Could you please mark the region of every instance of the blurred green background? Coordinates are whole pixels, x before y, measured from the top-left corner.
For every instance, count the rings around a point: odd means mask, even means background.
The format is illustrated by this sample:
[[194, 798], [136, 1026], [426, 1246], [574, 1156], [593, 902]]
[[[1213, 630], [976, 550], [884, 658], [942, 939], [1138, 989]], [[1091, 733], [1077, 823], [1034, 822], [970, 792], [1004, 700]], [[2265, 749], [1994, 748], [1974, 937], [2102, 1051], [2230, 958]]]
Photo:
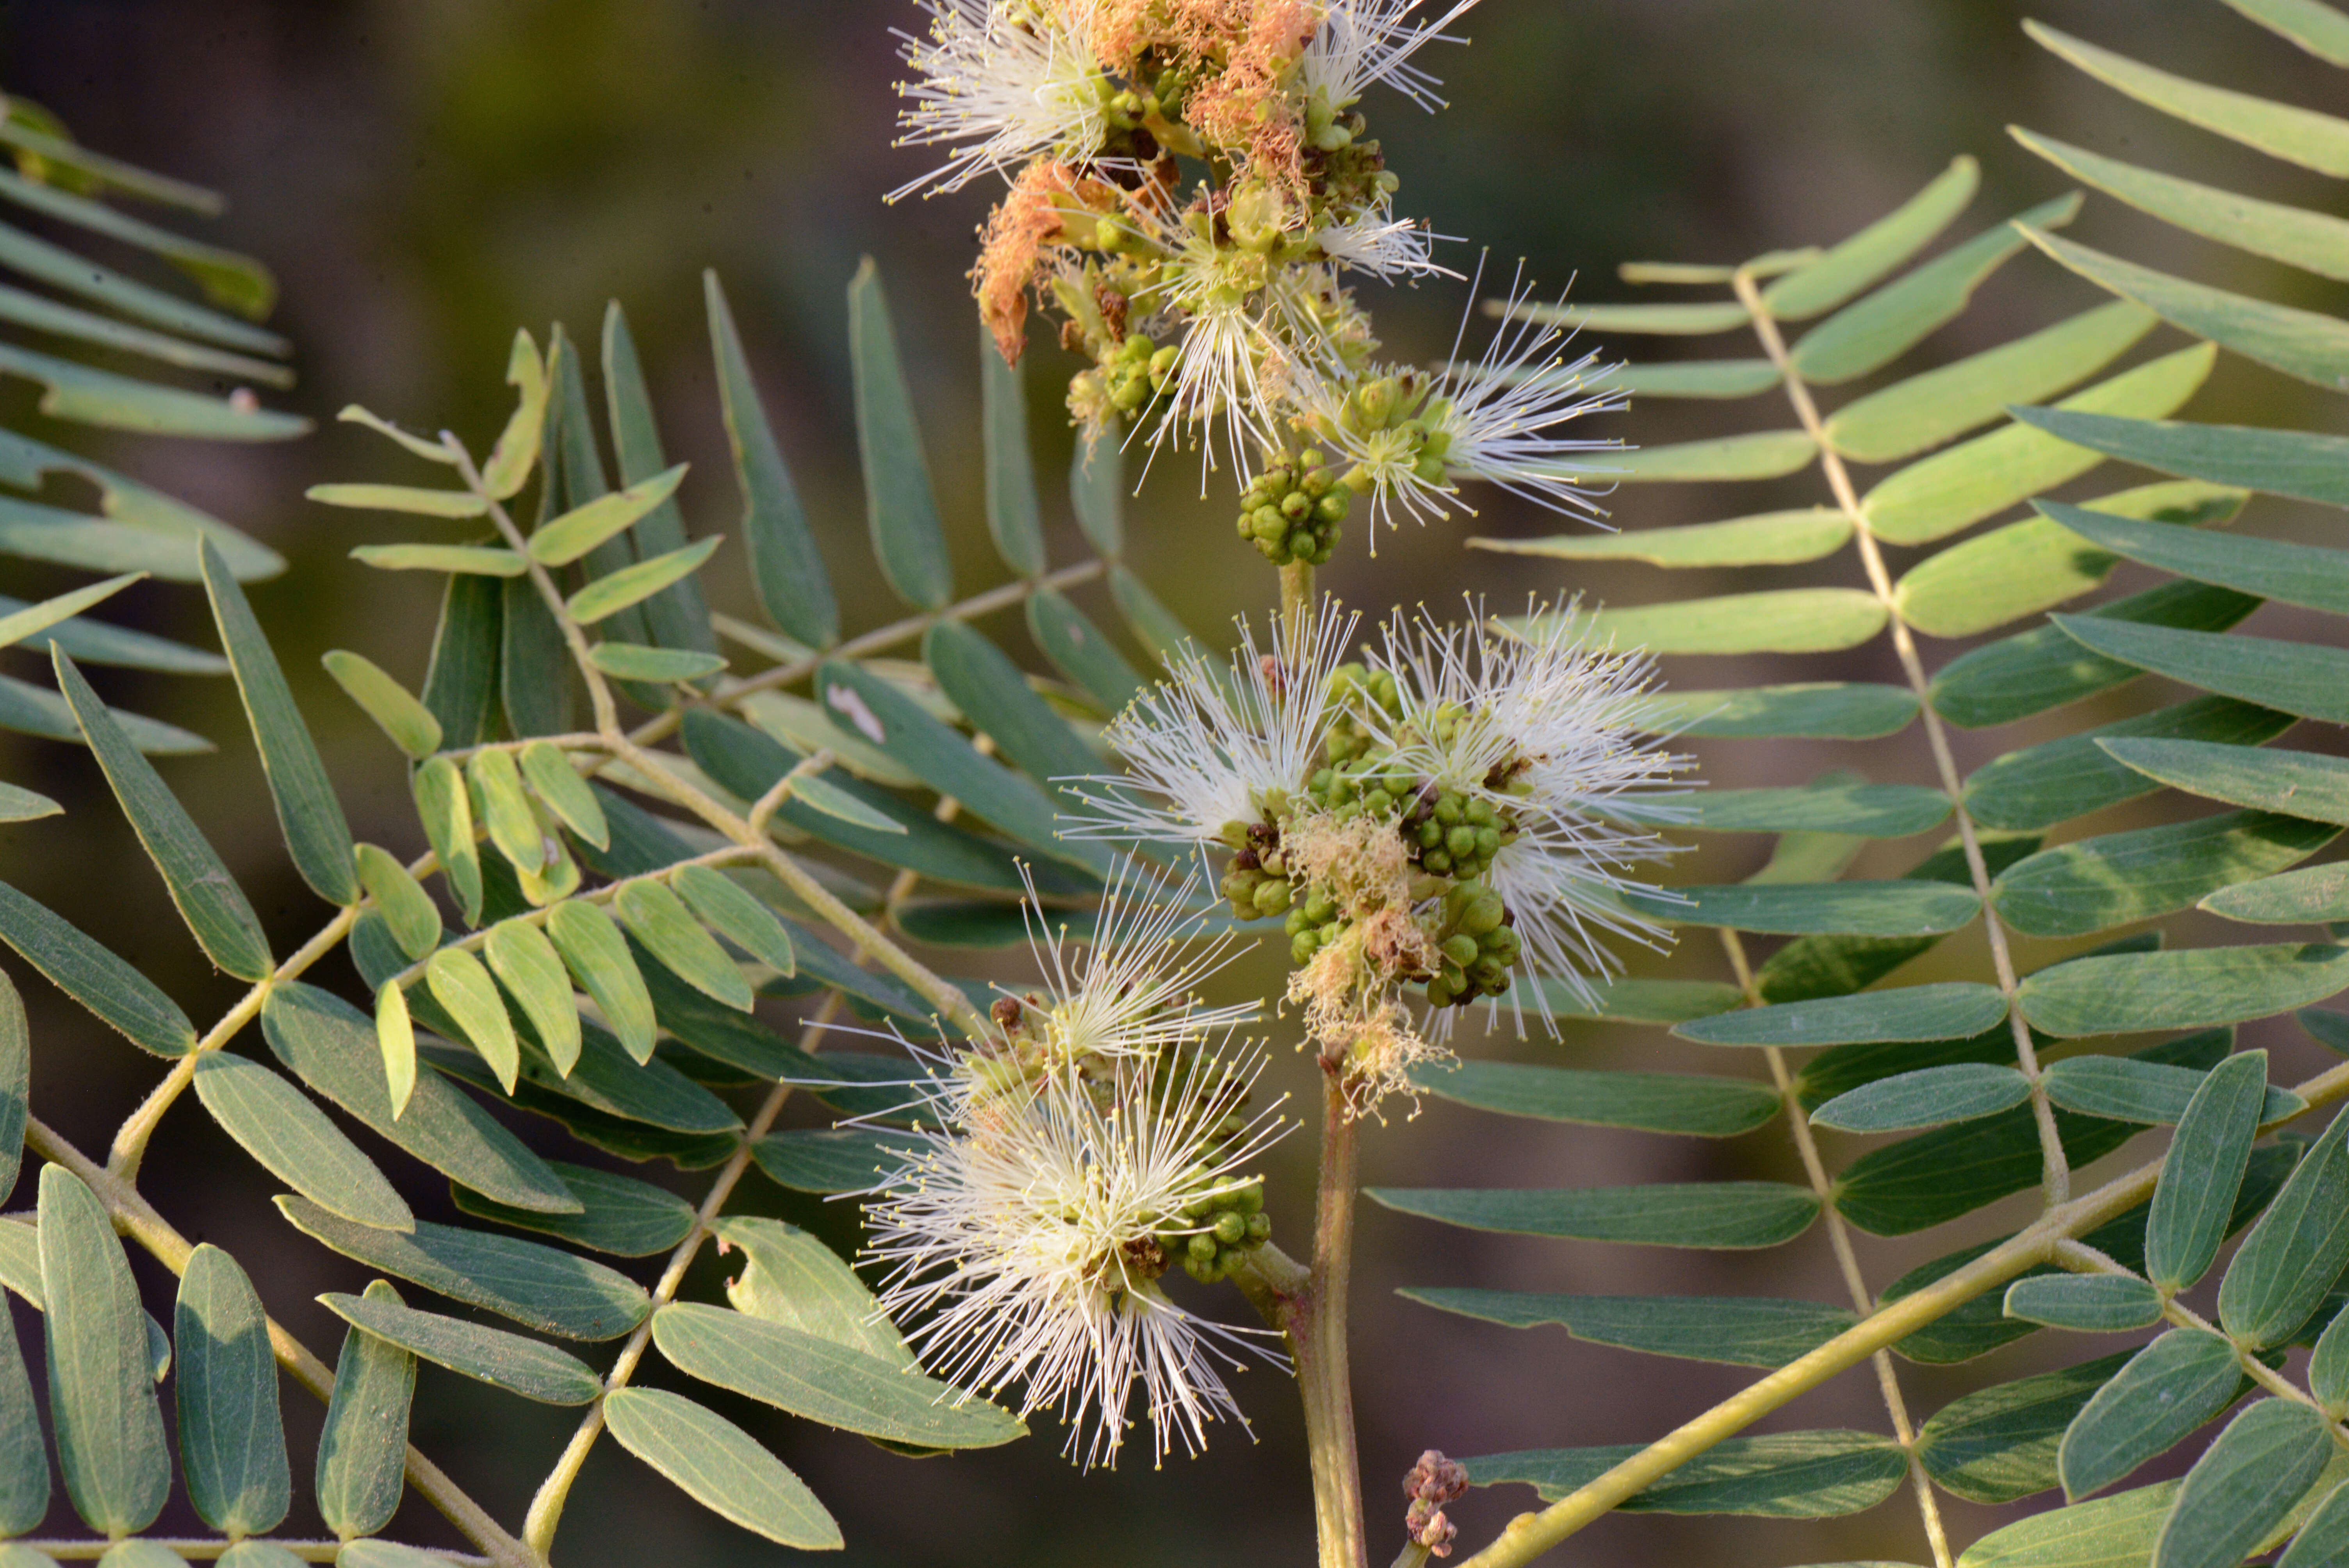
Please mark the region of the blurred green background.
[[[290, 572], [254, 589], [363, 839], [420, 848], [396, 756], [316, 671], [320, 651], [346, 645], [419, 681], [438, 599], [431, 583], [357, 567], [349, 547], [404, 536], [396, 521], [307, 504], [313, 482], [422, 478], [388, 444], [331, 420], [347, 401], [485, 445], [508, 406], [500, 377], [513, 326], [563, 321], [591, 343], [607, 299], [624, 302], [650, 369], [695, 531], [731, 531], [738, 510], [709, 372], [698, 273], [719, 270], [854, 628], [897, 614], [866, 553], [849, 413], [843, 291], [861, 254], [878, 256], [897, 318], [965, 593], [1005, 576], [985, 541], [977, 432], [977, 332], [963, 278], [986, 193], [884, 205], [926, 154], [891, 150], [895, 28], [920, 25], [913, 5], [804, 0], [20, 0], [0, 6], [1, 85], [46, 103], [97, 148], [226, 191], [232, 211], [203, 232], [276, 269], [316, 437], [254, 449], [64, 436], [236, 521], [288, 556]], [[1629, 257], [1720, 261], [1843, 235], [1903, 199], [1962, 150], [1982, 159], [1984, 191], [1960, 232], [2056, 192], [2058, 181], [2002, 135], [2015, 120], [2097, 150], [2288, 200], [2333, 203], [2323, 184], [2128, 108], [2027, 43], [2007, 0], [1487, 0], [1434, 60], [1454, 107], [1430, 119], [1389, 96], [1369, 105], [1410, 211], [1533, 276], [1588, 300], [1627, 297], [1612, 269]], [[1417, 1455], [1645, 1439], [1742, 1385], [1747, 1376], [1441, 1318], [1392, 1294], [1409, 1282], [1617, 1293], [1718, 1292], [1838, 1298], [1822, 1233], [1774, 1254], [1711, 1256], [1474, 1237], [1365, 1208], [1355, 1375], [1374, 1556], [1400, 1544], [1398, 1479]], [[1275, 1373], [1238, 1380], [1255, 1431], [1221, 1430], [1206, 1458], [1083, 1478], [1058, 1458], [1056, 1431], [992, 1452], [912, 1464], [855, 1439], [733, 1406], [833, 1508], [854, 1563], [1276, 1564], [1306, 1561], [1311, 1539], [1294, 1398]], [[206, 971], [80, 754], [7, 737], [6, 777], [69, 802], [67, 818], [0, 830], [0, 872], [117, 946], [202, 1017], [239, 989]], [[1433, 1103], [1368, 1138], [1366, 1182], [1536, 1186], [1792, 1171], [1781, 1134], [1712, 1147], [1498, 1121]], [[281, 1315], [314, 1346], [331, 1347], [339, 1327], [309, 1296], [360, 1281], [269, 1215], [267, 1181], [185, 1106], [150, 1157], [150, 1191], [189, 1233], [236, 1251]], [[283, 944], [297, 943], [323, 916], [285, 862], [230, 689], [110, 674], [109, 698], [216, 737], [220, 754], [166, 764]], [[1556, 532], [1556, 519], [1497, 497], [1478, 517], [1382, 539], [1373, 560], [1356, 526], [1324, 581], [1361, 609], [1474, 592], [1658, 595], [1656, 578], [1463, 551], [1467, 535]], [[2340, 82], [2209, 0], [2044, 0], [2028, 13], [2190, 74], [2322, 106]], [[1271, 573], [1230, 537], [1228, 486], [1167, 462], [1129, 510], [1132, 561], [1191, 626], [1211, 631], [1273, 597]], [[1819, 1525], [1614, 1517], [1578, 1538], [1558, 1560], [1616, 1565], [1923, 1556], [1907, 1494], [1866, 1516]], [[572, 1501], [560, 1556], [580, 1563], [759, 1563], [784, 1554], [701, 1513], [605, 1442]], [[513, 1522], [573, 1418], [424, 1375], [416, 1440]], [[36, 1031], [36, 1111], [93, 1149], [152, 1082], [153, 1064], [26, 975]], [[2094, 303], [2087, 286], [2026, 255], [1909, 366], [1958, 357]], [[2138, 259], [2271, 296], [2323, 304], [2313, 284], [2093, 202], [2075, 233]], [[1881, 779], [1929, 779], [1920, 744], [1889, 759], [1828, 746], [1708, 748], [1706, 773], [1722, 784], [1793, 782], [1856, 761]], [[1624, 491], [1610, 504], [1630, 528], [1810, 502], [1809, 481], [1723, 491]], [[1371, 294], [1392, 353], [1440, 356], [1467, 297], [1457, 284]], [[1593, 426], [1646, 445], [1785, 420], [1768, 405], [1658, 404]], [[2197, 417], [2318, 423], [2302, 391], [2227, 364], [2194, 407]], [[1683, 661], [1682, 686], [1892, 676], [1888, 656], [1869, 649], [1833, 661]], [[1773, 1425], [1883, 1427], [1872, 1377], [1850, 1373]], [[1042, 343], [1027, 366], [1043, 474], [1067, 461], [1056, 387], [1071, 365]], [[119, 603], [131, 623], [209, 645], [200, 596], [148, 584]], [[1998, 1227], [2002, 1208], [1950, 1239], [1868, 1245], [1871, 1283]], [[854, 1241], [847, 1215], [753, 1180], [742, 1202]], [[1275, 1163], [1277, 1235], [1303, 1235], [1309, 1137]], [[1518, 1489], [1471, 1495], [1453, 1511], [1475, 1543], [1533, 1500]], [[1578, 1059], [1698, 1059], [1582, 1027], [1565, 1047]], [[1722, 881], [1751, 871], [1758, 846], [1717, 841], [1674, 875]], [[703, 575], [721, 610], [753, 614], [736, 545]], [[1969, 1384], [1952, 1372], [1903, 1368], [1920, 1416]], [[1058, 487], [1047, 488], [1056, 562], [1080, 553]], [[1780, 585], [1784, 573], [1668, 583], [1678, 593]], [[316, 1410], [290, 1389], [285, 1404], [297, 1454], [315, 1439]], [[411, 1502], [398, 1532], [454, 1545], [445, 1525]], [[8, 592], [29, 598], [66, 583], [12, 563]], [[1558, 1047], [1498, 1038], [1469, 1048], [1557, 1060]], [[1718, 954], [1691, 942], [1670, 972], [1716, 974]], [[2007, 1353], [2011, 1377], [2059, 1354], [2038, 1341]], [[1964, 738], [1970, 764], [2031, 737]], [[1274, 1076], [1309, 1095], [1307, 1068], [1283, 1049]], [[1958, 1504], [1952, 1532], [1969, 1540], [1993, 1516]], [[1961, 941], [1930, 962], [1959, 973], [1980, 960]], [[1015, 614], [987, 627], [1031, 659]], [[409, 1182], [424, 1212], [446, 1218], [446, 1197]], [[14, 382], [0, 396], [12, 420], [32, 399]], [[1881, 851], [1890, 872], [1921, 850]]]

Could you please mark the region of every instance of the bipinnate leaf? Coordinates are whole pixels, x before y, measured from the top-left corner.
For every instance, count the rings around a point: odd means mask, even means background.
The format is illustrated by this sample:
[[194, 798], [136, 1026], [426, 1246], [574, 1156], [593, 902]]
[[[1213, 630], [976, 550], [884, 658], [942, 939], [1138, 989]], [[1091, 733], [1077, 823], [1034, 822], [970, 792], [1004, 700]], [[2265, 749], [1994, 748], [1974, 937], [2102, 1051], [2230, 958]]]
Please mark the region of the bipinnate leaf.
[[784, 1325], [717, 1307], [682, 1303], [665, 1306], [653, 1316], [653, 1341], [667, 1359], [689, 1376], [813, 1420], [884, 1440], [934, 1449], [994, 1447], [1026, 1434], [1025, 1425], [989, 1403], [869, 1355]]
[[2023, 1016], [2034, 1027], [2064, 1037], [2230, 1024], [2287, 1011], [2323, 999], [2349, 985], [2349, 949], [2323, 944], [2226, 947], [2082, 957], [2044, 969], [2023, 979], [2017, 998]]
[[1719, 1046], [1794, 1046], [1951, 1039], [1976, 1037], [1998, 1024], [2008, 1012], [2004, 996], [1993, 986], [1970, 982], [1943, 982], [1838, 996], [1831, 996], [1724, 1012], [1677, 1026], [1672, 1032], [1682, 1037]]
[[412, 775], [411, 785], [419, 821], [438, 858], [442, 873], [468, 924], [479, 922], [483, 891], [479, 854], [468, 788], [456, 762], [447, 757], [435, 757], [423, 763]]
[[246, 1274], [225, 1251], [202, 1243], [190, 1257], [178, 1294], [173, 1335], [177, 1357], [177, 1429], [191, 1501], [206, 1522], [233, 1538], [273, 1531], [291, 1508], [292, 1482], [280, 1411], [277, 1377], [265, 1314]]
[[2162, 1320], [2163, 1298], [2153, 1285], [2131, 1275], [2056, 1274], [2019, 1278], [2005, 1290], [2002, 1305], [2005, 1315], [2043, 1326], [2081, 1332], [2117, 1332], [2147, 1327]]
[[2090, 1399], [2065, 1431], [2059, 1451], [2059, 1472], [2067, 1498], [2075, 1500], [2103, 1489], [2167, 1450], [2235, 1399], [2241, 1377], [2233, 1346], [2222, 1336], [2200, 1329], [2174, 1329], [2155, 1339]]
[[512, 1208], [458, 1185], [451, 1188], [457, 1208], [475, 1217], [552, 1235], [576, 1245], [623, 1256], [647, 1256], [668, 1252], [682, 1243], [695, 1223], [695, 1209], [679, 1197], [645, 1181], [556, 1161], [552, 1166], [584, 1206], [576, 1214], [550, 1214]]
[[[416, 1358], [405, 1349], [354, 1326], [346, 1333], [319, 1444], [316, 1470], [316, 1501], [327, 1527], [344, 1538], [370, 1534], [388, 1524], [402, 1496], [409, 1415], [416, 1377]], [[367, 1286], [362, 1300], [394, 1306], [403, 1305], [390, 1284], [378, 1279]]]
[[1558, 1068], [1526, 1064], [1473, 1061], [1430, 1065], [1413, 1073], [1413, 1085], [1445, 1099], [1486, 1110], [1584, 1125], [1620, 1127], [1702, 1137], [1731, 1137], [1754, 1130], [1779, 1114], [1781, 1099], [1766, 1084], [1705, 1075]]
[[609, 915], [595, 904], [574, 900], [553, 905], [546, 921], [546, 932], [564, 961], [631, 1056], [640, 1062], [650, 1060], [656, 1041], [654, 1007], [624, 935]]
[[[236, 978], [258, 982], [274, 968], [267, 943], [251, 906], [201, 830], [62, 650], [52, 650], [60, 688], [126, 815], [165, 882], [174, 903], [209, 958]], [[345, 873], [348, 875], [348, 841], [343, 850]]]
[[482, 948], [491, 970], [520, 1006], [540, 1045], [551, 1058], [558, 1073], [567, 1077], [580, 1056], [582, 1037], [569, 977], [560, 954], [541, 928], [524, 918], [515, 917], [491, 927]]
[[1363, 1194], [1395, 1211], [1471, 1229], [1637, 1244], [1732, 1250], [1777, 1246], [1803, 1233], [1818, 1215], [1818, 1199], [1807, 1189], [1770, 1181], [1727, 1181], [1554, 1190], [1365, 1189]]
[[1927, 1473], [1942, 1488], [1975, 1502], [1996, 1504], [2011, 1502], [2059, 1485], [2055, 1459], [2062, 1434], [2087, 1400], [2136, 1354], [2128, 1351], [1984, 1388], [1944, 1405], [1920, 1429], [1917, 1453]]
[[398, 1232], [411, 1231], [416, 1222], [405, 1203], [376, 1166], [323, 1112], [272, 1069], [259, 1062], [224, 1051], [210, 1051], [198, 1058], [194, 1077], [196, 1094], [214, 1120], [269, 1172], [319, 1205], [353, 1222]]
[[2030, 1098], [2030, 1082], [2013, 1068], [1983, 1063], [1957, 1063], [1894, 1075], [1848, 1091], [1826, 1102], [1810, 1114], [1812, 1123], [1857, 1134], [1917, 1129], [1968, 1120], [2017, 1106]]
[[744, 505], [743, 532], [750, 558], [752, 586], [762, 610], [775, 626], [809, 647], [826, 648], [838, 640], [838, 613], [826, 568], [813, 539], [750, 371], [731, 314], [715, 271], [704, 271], [703, 279], [722, 413]]
[[146, 1320], [126, 1257], [103, 1205], [82, 1181], [53, 1164], [41, 1171], [37, 1226], [51, 1412], [57, 1458], [76, 1510], [93, 1529], [117, 1536], [143, 1531], [160, 1512], [171, 1488], [171, 1465], [153, 1379], [150, 1377]]
[[872, 542], [885, 578], [900, 596], [920, 609], [941, 610], [952, 597], [951, 573], [931, 478], [877, 267], [869, 256], [864, 261], [849, 288], [850, 330], [856, 420]]
[[[1908, 1467], [1905, 1455], [1889, 1438], [1851, 1430], [1818, 1430], [1729, 1439], [1686, 1462], [1619, 1506], [1625, 1511], [1677, 1514], [1734, 1514], [1772, 1518], [1811, 1519], [1853, 1514], [1876, 1506], [1898, 1489]], [[1531, 1483], [1546, 1501], [1559, 1500], [1640, 1451], [1640, 1444], [1486, 1455], [1464, 1460], [1474, 1486]]]
[[2152, 1568], [2235, 1568], [2283, 1520], [2324, 1470], [2334, 1450], [2324, 1418], [2308, 1406], [2282, 1398], [2265, 1398], [2251, 1404], [2226, 1427], [2187, 1474], [2154, 1548]]
[[721, 872], [707, 865], [681, 866], [669, 879], [671, 887], [709, 928], [737, 944], [756, 959], [787, 978], [797, 972], [792, 944], [784, 924], [751, 893]]
[[2147, 1274], [2154, 1284], [2169, 1293], [2194, 1284], [2209, 1267], [2224, 1236], [2261, 1116], [2267, 1085], [2267, 1058], [2264, 1050], [2235, 1054], [2205, 1077], [2187, 1108], [2165, 1157], [2153, 1199], [2147, 1231]]
[[982, 399], [982, 423], [986, 471], [986, 514], [990, 536], [1000, 557], [1019, 575], [1034, 578], [1045, 572], [1046, 557], [1028, 428], [1022, 367], [1005, 364], [983, 323], [978, 333]]
[[521, 748], [518, 757], [520, 773], [538, 797], [563, 824], [585, 841], [601, 850], [610, 847], [609, 823], [592, 789], [560, 748], [545, 740], [534, 740]]
[[329, 1293], [317, 1299], [350, 1325], [417, 1357], [480, 1381], [541, 1403], [562, 1406], [587, 1405], [601, 1392], [601, 1383], [590, 1367], [568, 1353], [524, 1336], [406, 1307], [395, 1301]]
[[231, 663], [285, 841], [296, 870], [321, 898], [342, 906], [357, 902], [361, 892], [353, 867], [353, 841], [348, 824], [279, 664], [239, 583], [218, 551], [206, 540], [198, 546], [202, 570], [223, 648]]
[[2228, 1333], [2248, 1347], [2260, 1348], [2283, 1344], [2308, 1319], [2349, 1260], [2349, 1146], [2344, 1146], [2349, 1124], [2337, 1120], [2311, 1147], [2281, 1191], [2238, 1249], [2221, 1279], [2218, 1317]]
[[1422, 1305], [1514, 1327], [1557, 1324], [1577, 1339], [1661, 1356], [1770, 1368], [1785, 1366], [1852, 1327], [1858, 1319], [1850, 1310], [1806, 1301], [1738, 1297], [1573, 1295], [1462, 1288], [1403, 1287], [1397, 1294]]
[[459, 1025], [464, 1036], [495, 1072], [503, 1089], [511, 1095], [519, 1071], [519, 1048], [511, 1020], [496, 984], [480, 960], [464, 948], [450, 947], [438, 950], [426, 964], [426, 977], [431, 995]]
[[422, 1221], [408, 1234], [352, 1223], [304, 1199], [281, 1195], [276, 1205], [295, 1227], [331, 1248], [388, 1274], [520, 1322], [539, 1332], [584, 1340], [611, 1339], [637, 1326], [650, 1307], [644, 1288], [607, 1266], [538, 1243]]
[[835, 1522], [797, 1477], [739, 1427], [687, 1398], [657, 1389], [622, 1388], [608, 1395], [602, 1409], [615, 1440], [715, 1513], [774, 1542], [802, 1550], [836, 1549], [844, 1542]]
[[738, 1010], [750, 1012], [755, 995], [735, 964], [700, 924], [678, 895], [661, 882], [635, 881], [623, 883], [612, 903], [630, 935], [667, 969], [707, 995]]
[[263, 1032], [274, 1054], [305, 1084], [395, 1144], [453, 1180], [517, 1207], [553, 1212], [576, 1212], [579, 1204], [548, 1167], [480, 1107], [433, 1074], [419, 1075], [406, 1109], [396, 1117], [373, 1021], [334, 995], [296, 981], [274, 986], [262, 1009]]

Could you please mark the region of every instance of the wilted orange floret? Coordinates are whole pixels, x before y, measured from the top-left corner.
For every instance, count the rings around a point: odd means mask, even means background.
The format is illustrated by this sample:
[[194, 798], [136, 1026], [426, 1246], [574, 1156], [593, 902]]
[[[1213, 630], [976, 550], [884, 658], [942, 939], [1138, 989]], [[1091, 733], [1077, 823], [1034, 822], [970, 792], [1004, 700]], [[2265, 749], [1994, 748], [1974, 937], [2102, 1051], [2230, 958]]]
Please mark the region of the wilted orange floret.
[[1226, 148], [1246, 146], [1251, 170], [1268, 181], [1303, 194], [1300, 127], [1296, 108], [1280, 90], [1281, 77], [1296, 62], [1323, 18], [1320, 7], [1305, 0], [1178, 0], [1178, 8], [1192, 25], [1218, 31], [1224, 68], [1195, 89], [1185, 105], [1185, 118], [1206, 139]]
[[992, 212], [984, 229], [980, 254], [971, 274], [981, 315], [1007, 364], [1015, 365], [1024, 347], [1029, 292], [1046, 246], [1062, 235], [1063, 210], [1074, 201], [1075, 170], [1067, 163], [1040, 160], [1028, 166]]

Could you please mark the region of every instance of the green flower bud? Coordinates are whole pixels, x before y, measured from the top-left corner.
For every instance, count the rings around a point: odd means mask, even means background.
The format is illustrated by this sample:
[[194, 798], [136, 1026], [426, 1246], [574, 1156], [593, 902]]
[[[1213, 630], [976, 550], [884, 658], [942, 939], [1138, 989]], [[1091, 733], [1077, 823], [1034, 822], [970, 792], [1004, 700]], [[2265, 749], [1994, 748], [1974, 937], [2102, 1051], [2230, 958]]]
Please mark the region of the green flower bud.
[[1218, 1216], [1212, 1228], [1215, 1239], [1228, 1246], [1237, 1245], [1247, 1237], [1247, 1218], [1241, 1214], [1227, 1211]]
[[1472, 938], [1478, 938], [1501, 927], [1506, 913], [1502, 899], [1487, 888], [1480, 891], [1463, 909], [1456, 921], [1458, 930]]
[[1292, 888], [1286, 881], [1266, 880], [1255, 891], [1252, 902], [1258, 915], [1267, 917], [1282, 913], [1289, 907], [1292, 898]]
[[1200, 1233], [1190, 1234], [1185, 1243], [1185, 1249], [1190, 1256], [1204, 1263], [1214, 1258], [1217, 1251], [1216, 1239], [1210, 1234]]
[[1259, 1212], [1251, 1212], [1245, 1222], [1246, 1235], [1249, 1243], [1260, 1243], [1268, 1239], [1272, 1226], [1270, 1217]]
[[1456, 934], [1444, 940], [1440, 949], [1451, 963], [1464, 968], [1479, 961], [1479, 944], [1474, 937], [1464, 934]]
[[1474, 854], [1477, 844], [1476, 830], [1464, 823], [1450, 829], [1444, 837], [1444, 847], [1457, 859]]

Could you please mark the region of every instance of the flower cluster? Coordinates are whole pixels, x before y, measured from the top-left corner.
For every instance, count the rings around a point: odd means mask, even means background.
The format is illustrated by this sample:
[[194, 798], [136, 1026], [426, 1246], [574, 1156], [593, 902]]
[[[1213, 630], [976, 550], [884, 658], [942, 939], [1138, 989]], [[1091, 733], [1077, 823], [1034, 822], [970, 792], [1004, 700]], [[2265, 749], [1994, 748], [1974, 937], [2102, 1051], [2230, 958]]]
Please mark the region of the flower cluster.
[[1549, 506], [1589, 511], [1588, 452], [1618, 443], [1564, 438], [1556, 427], [1581, 413], [1621, 405], [1588, 385], [1589, 356], [1568, 363], [1560, 328], [1537, 322], [1504, 327], [1482, 356], [1433, 373], [1386, 364], [1353, 283], [1457, 274], [1433, 260], [1429, 229], [1394, 211], [1399, 188], [1361, 104], [1382, 83], [1425, 109], [1438, 105], [1420, 57], [1475, 0], [1439, 8], [1424, 0], [923, 0], [931, 26], [905, 39], [905, 141], [951, 147], [945, 162], [895, 192], [953, 191], [985, 174], [1009, 186], [985, 223], [972, 278], [981, 314], [1008, 361], [1024, 349], [1031, 299], [1061, 317], [1060, 342], [1084, 359], [1067, 397], [1072, 418], [1094, 438], [1133, 421], [1155, 445], [1196, 443], [1206, 469], [1228, 459], [1247, 485], [1237, 532], [1278, 563], [1327, 559], [1352, 500], [1368, 497], [1376, 523], [1444, 515], [1462, 480], [1486, 480]]
[[870, 1253], [888, 1269], [880, 1301], [932, 1372], [989, 1391], [1022, 1384], [1021, 1415], [1053, 1407], [1070, 1429], [1068, 1451], [1087, 1464], [1115, 1462], [1124, 1439], [1133, 1389], [1140, 1384], [1160, 1458], [1175, 1443], [1196, 1452], [1213, 1419], [1241, 1416], [1222, 1378], [1251, 1339], [1176, 1305], [1159, 1283], [1176, 1265], [1203, 1282], [1224, 1278], [1271, 1234], [1260, 1180], [1247, 1168], [1286, 1128], [1276, 1109], [1251, 1109], [1262, 1053], [1233, 1037], [1257, 1009], [1200, 1006], [1192, 988], [1230, 956], [1230, 941], [1198, 944], [1195, 888], [1130, 875], [1114, 884], [1081, 959], [1071, 964], [1053, 940], [1035, 943], [1047, 979], [1039, 988], [1003, 995], [990, 1010], [991, 1031], [937, 1058], [915, 1088], [930, 1131], [872, 1193]]
[[[1509, 994], [1520, 971], [1552, 977], [1581, 994], [1616, 967], [1607, 936], [1658, 941], [1663, 932], [1619, 903], [1629, 870], [1667, 850], [1643, 825], [1672, 818], [1671, 781], [1686, 761], [1651, 744], [1647, 661], [1586, 644], [1571, 605], [1530, 615], [1517, 634], [1504, 634], [1475, 613], [1464, 627], [1397, 614], [1361, 663], [1340, 663], [1357, 624], [1330, 605], [1264, 653], [1247, 626], [1227, 667], [1193, 651], [1179, 655], [1173, 680], [1140, 696], [1107, 733], [1130, 771], [1081, 785], [1088, 813], [1078, 833], [1137, 841], [1185, 841], [1228, 856], [1218, 885], [1237, 918], [1283, 918], [1293, 967], [1289, 988], [1324, 1058], [1342, 1067], [1358, 1113], [1408, 1085], [1408, 1068], [1437, 1052], [1454, 1008]], [[1399, 1000], [1403, 986], [1423, 986], [1433, 1026], [1415, 1027]]]

